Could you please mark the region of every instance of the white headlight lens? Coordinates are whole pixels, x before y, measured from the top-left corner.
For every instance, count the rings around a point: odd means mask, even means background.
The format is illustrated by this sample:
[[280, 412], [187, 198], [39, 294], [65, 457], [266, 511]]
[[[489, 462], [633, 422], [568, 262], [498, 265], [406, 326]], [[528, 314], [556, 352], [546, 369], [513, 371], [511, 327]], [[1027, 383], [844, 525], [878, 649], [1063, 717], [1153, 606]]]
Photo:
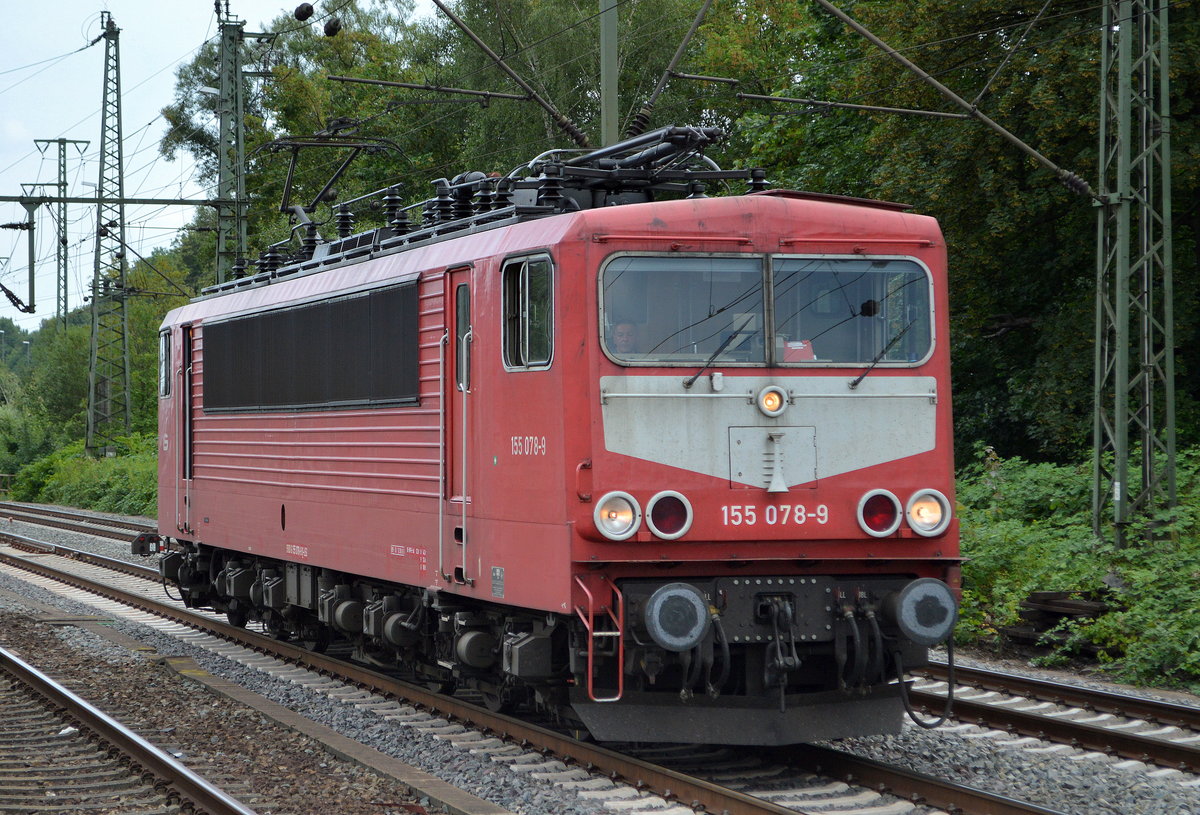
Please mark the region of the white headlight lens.
[[597, 529], [608, 538], [614, 540], [624, 540], [630, 537], [636, 532], [641, 520], [641, 511], [635, 499], [626, 492], [613, 492], [607, 494], [598, 502], [594, 512], [594, 519]]
[[787, 393], [777, 386], [767, 386], [760, 391], [757, 397], [757, 404], [761, 412], [768, 417], [780, 416], [787, 406]]
[[928, 489], [917, 492], [909, 499], [906, 509], [906, 514], [909, 525], [917, 533], [924, 536], [932, 536], [942, 533], [948, 527], [951, 517], [948, 499], [937, 490]]

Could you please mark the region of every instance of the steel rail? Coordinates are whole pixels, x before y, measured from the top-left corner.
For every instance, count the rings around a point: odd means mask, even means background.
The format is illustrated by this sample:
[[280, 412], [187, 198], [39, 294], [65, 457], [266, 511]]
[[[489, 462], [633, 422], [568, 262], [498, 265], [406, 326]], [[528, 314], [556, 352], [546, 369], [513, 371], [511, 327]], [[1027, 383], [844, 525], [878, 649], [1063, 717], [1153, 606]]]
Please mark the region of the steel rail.
[[623, 780], [636, 787], [657, 789], [660, 795], [717, 813], [723, 812], [771, 815], [796, 815], [793, 810], [594, 745], [581, 742], [563, 734], [501, 714], [459, 699], [439, 695], [417, 685], [330, 657], [193, 612], [173, 607], [150, 598], [80, 576], [63, 573], [48, 565], [0, 553], [0, 560], [102, 596], [212, 633], [258, 651], [269, 654], [325, 675], [334, 675], [368, 690], [399, 698], [521, 743], [530, 748], [567, 756], [579, 766]]
[[788, 749], [788, 756], [793, 762], [798, 758], [808, 765], [816, 767], [820, 773], [842, 777], [849, 783], [885, 790], [916, 803], [954, 813], [985, 813], [989, 815], [1068, 815], [1061, 811], [991, 793], [832, 749], [810, 745], [802, 745]]
[[[1009, 732], [1070, 745], [1075, 747], [1156, 764], [1192, 773], [1200, 773], [1200, 747], [1174, 742], [1158, 737], [1142, 735], [1060, 717], [1050, 717], [1034, 712], [1015, 709], [1011, 706], [967, 700], [955, 695], [953, 716], [962, 721], [972, 721]], [[915, 702], [936, 710], [944, 704], [944, 695], [911, 689], [910, 698]], [[1083, 689], [1062, 689], [1075, 692], [1071, 698], [1087, 698]], [[1054, 699], [1057, 703], [1080, 707], [1085, 705]], [[1129, 707], [1118, 715], [1129, 716]], [[997, 682], [993, 674], [991, 683]]]
[[[371, 669], [317, 653], [217, 620], [213, 617], [167, 605], [156, 600], [80, 576], [63, 573], [46, 564], [0, 555], [1, 560], [126, 604], [211, 633], [325, 675], [336, 676], [367, 690], [398, 698], [545, 753], [551, 753], [592, 772], [599, 772], [641, 789], [654, 789], [659, 796], [714, 813], [736, 813], [748, 815], [795, 815], [795, 810], [596, 745], [579, 741], [564, 734], [481, 707], [461, 699], [446, 696]], [[789, 749], [789, 755], [804, 758], [828, 770], [857, 778], [857, 783], [881, 785], [895, 795], [945, 806], [962, 815], [1063, 815], [1055, 811], [846, 754], [801, 746]]]
[[29, 551], [60, 556], [72, 560], [99, 566], [115, 571], [147, 579], [152, 582], [161, 583], [161, 577], [157, 568], [144, 566], [126, 561], [76, 549], [65, 545], [42, 542], [16, 533], [0, 531], [0, 541]]
[[79, 724], [80, 728], [90, 732], [103, 742], [114, 747], [138, 766], [162, 781], [185, 801], [190, 802], [196, 809], [209, 815], [256, 815], [255, 811], [247, 807], [120, 723], [7, 650], [0, 647], [0, 668], [47, 700], [51, 705], [64, 711], [64, 715]]
[[152, 524], [116, 519], [109, 519], [83, 513], [78, 513], [65, 510], [45, 508], [9, 502], [0, 502], [0, 515], [12, 519], [39, 525], [48, 526], [99, 536], [125, 540], [129, 538], [128, 532], [154, 532], [156, 527]]
[[101, 527], [90, 523], [81, 523], [65, 519], [38, 514], [20, 512], [11, 510], [3, 513], [6, 518], [26, 523], [117, 540], [131, 540], [133, 536], [129, 530], [121, 530]]
[[[1123, 716], [1141, 719], [1151, 722], [1200, 730], [1200, 708], [1176, 703], [1130, 696], [1115, 692], [1070, 686], [1051, 681], [1002, 672], [955, 665], [955, 678], [959, 683], [985, 689], [1011, 693], [1054, 703]], [[947, 665], [935, 662], [917, 672], [943, 681], [947, 680]]]

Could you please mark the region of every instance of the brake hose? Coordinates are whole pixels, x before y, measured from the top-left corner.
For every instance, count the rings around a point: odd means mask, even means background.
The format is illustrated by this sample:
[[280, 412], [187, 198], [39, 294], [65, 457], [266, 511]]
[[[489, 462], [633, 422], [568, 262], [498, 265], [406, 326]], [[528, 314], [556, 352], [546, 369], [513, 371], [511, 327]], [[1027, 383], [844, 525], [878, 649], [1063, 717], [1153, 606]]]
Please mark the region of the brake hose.
[[882, 633], [873, 609], [868, 608], [865, 613], [866, 618], [870, 621], [872, 630], [874, 647], [871, 652], [867, 673], [867, 680], [873, 683], [878, 679], [886, 682], [885, 663], [885, 654]]
[[866, 670], [866, 643], [862, 636], [852, 611], [848, 610], [844, 616], [850, 626], [851, 632], [855, 642], [854, 651], [853, 674], [850, 680], [850, 685], [858, 685], [863, 681]]
[[940, 717], [930, 722], [919, 718], [912, 706], [904, 676], [901, 652], [897, 648], [893, 653], [896, 665], [897, 677], [902, 703], [907, 714], [916, 725], [926, 729], [933, 729], [940, 726], [951, 717], [955, 683], [954, 664], [954, 653], [953, 636], [946, 641], [947, 659], [948, 666], [947, 677], [948, 690], [945, 707]]
[[712, 620], [717, 640], [721, 648], [721, 669], [716, 682], [709, 684], [709, 695], [715, 699], [729, 677], [731, 660], [729, 644], [718, 615], [714, 614]]

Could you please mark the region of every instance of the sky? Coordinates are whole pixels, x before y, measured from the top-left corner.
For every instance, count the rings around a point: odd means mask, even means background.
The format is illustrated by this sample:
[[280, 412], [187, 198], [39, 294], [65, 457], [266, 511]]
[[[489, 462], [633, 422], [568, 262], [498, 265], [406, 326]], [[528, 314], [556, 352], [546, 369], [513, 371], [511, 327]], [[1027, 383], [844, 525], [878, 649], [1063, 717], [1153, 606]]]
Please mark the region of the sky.
[[[132, 197], [201, 198], [205, 193], [193, 180], [194, 164], [182, 153], [173, 163], [159, 156], [158, 145], [168, 126], [159, 111], [174, 100], [175, 68], [190, 61], [203, 43], [218, 33], [213, 0], [44, 0], [22, 3], [0, 30], [0, 196], [22, 196], [22, 184], [58, 181], [58, 145], [50, 145], [42, 155], [33, 140], [66, 138], [90, 141], [88, 146], [67, 145], [67, 177], [70, 196], [92, 196], [97, 179], [105, 42], [83, 48], [101, 33], [100, 11], [109, 11], [119, 29], [126, 196]], [[55, 224], [49, 205], [37, 209], [35, 314], [25, 315], [0, 296], [0, 317], [9, 317], [27, 331], [36, 330], [43, 320], [53, 318], [56, 300]], [[68, 208], [68, 307], [78, 307], [89, 289], [93, 268], [95, 207], [75, 203]], [[126, 207], [126, 239], [140, 255], [171, 243], [179, 229], [192, 218], [193, 207]], [[23, 231], [0, 228], [0, 282], [28, 303], [28, 235]], [[247, 22], [246, 31], [257, 31], [281, 13], [290, 14], [300, 0], [228, 0], [231, 14]], [[26, 211], [19, 203], [0, 203], [0, 225], [27, 221]], [[13, 14], [17, 4], [5, 1], [0, 7]], [[318, 17], [327, 2], [316, 1]]]

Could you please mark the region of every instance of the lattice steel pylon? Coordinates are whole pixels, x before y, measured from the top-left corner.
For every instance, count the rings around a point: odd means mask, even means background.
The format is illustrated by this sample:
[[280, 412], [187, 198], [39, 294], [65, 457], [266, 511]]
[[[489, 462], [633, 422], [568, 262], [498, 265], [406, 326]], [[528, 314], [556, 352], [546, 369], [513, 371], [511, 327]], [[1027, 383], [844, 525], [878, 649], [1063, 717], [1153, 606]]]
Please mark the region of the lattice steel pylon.
[[242, 55], [245, 22], [231, 18], [227, 2], [225, 12], [220, 18], [218, 121], [218, 198], [227, 203], [217, 204], [217, 283], [225, 282], [237, 260], [246, 256], [248, 243], [247, 227], [248, 211], [245, 187], [244, 120], [244, 97]]
[[58, 172], [58, 198], [55, 217], [57, 227], [56, 234], [56, 309], [55, 316], [61, 327], [66, 327], [69, 308], [67, 276], [68, 257], [67, 222], [67, 203], [65, 199], [68, 191], [66, 164], [67, 144], [74, 144], [80, 150], [89, 145], [89, 141], [60, 138], [52, 140], [44, 139], [36, 139], [35, 144], [42, 153], [52, 144], [57, 144]]
[[1100, 188], [1097, 248], [1093, 523], [1096, 534], [1125, 546], [1133, 523], [1153, 524], [1160, 513], [1176, 504], [1175, 464], [1174, 353], [1170, 176], [1171, 172], [1168, 52], [1168, 0], [1107, 0], [1103, 7], [1101, 71]]
[[126, 305], [127, 257], [125, 237], [123, 160], [119, 44], [119, 31], [109, 12], [101, 12], [105, 50], [97, 208], [97, 223], [91, 301], [92, 328], [89, 373], [88, 415], [86, 447], [94, 455], [110, 455], [116, 453], [116, 439], [131, 431], [130, 364]]

